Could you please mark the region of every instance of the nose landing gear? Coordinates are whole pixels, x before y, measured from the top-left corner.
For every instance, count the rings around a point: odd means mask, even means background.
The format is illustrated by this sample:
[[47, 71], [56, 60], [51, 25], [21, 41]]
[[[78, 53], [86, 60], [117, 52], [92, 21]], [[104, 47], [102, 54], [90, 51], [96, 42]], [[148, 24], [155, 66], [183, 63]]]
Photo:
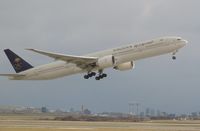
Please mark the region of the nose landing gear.
[[175, 60], [176, 60], [176, 56], [175, 56], [178, 51], [177, 49], [176, 51], [172, 53], [172, 59]]
[[175, 60], [176, 60], [176, 56], [172, 56], [172, 59]]

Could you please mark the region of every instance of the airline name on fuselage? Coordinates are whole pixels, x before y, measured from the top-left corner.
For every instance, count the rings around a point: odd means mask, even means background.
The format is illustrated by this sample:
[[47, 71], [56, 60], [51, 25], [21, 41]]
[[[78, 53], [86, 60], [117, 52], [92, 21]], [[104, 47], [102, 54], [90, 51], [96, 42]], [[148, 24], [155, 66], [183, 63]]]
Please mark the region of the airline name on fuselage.
[[147, 42], [146, 42], [134, 45], [130, 45], [123, 47], [113, 49], [113, 52], [116, 53], [117, 53], [129, 50], [140, 47], [147, 45], [149, 45], [153, 43], [155, 41], [149, 41]]

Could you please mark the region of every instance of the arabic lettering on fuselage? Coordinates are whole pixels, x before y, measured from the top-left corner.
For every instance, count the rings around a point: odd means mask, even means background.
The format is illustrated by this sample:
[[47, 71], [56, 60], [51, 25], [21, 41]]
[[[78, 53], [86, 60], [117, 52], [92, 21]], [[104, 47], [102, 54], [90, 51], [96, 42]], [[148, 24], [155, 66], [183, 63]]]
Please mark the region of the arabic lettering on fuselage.
[[134, 45], [135, 46], [131, 45], [124, 47], [122, 47], [114, 49], [112, 50], [115, 52], [126, 50], [132, 49], [134, 47], [135, 48], [143, 46], [148, 45], [153, 43], [153, 41], [149, 41], [149, 42], [142, 43]]

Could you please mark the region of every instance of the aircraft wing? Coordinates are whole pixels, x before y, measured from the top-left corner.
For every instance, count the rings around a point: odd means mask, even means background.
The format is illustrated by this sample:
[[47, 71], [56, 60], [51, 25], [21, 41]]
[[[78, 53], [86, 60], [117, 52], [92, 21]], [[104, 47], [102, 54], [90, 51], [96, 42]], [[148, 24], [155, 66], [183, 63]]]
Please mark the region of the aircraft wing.
[[43, 55], [56, 59], [57, 60], [67, 61], [65, 62], [76, 64], [78, 67], [85, 68], [89, 65], [93, 63], [97, 62], [98, 58], [96, 57], [90, 57], [80, 56], [68, 55], [55, 53], [49, 52], [44, 51], [35, 49], [26, 49]]

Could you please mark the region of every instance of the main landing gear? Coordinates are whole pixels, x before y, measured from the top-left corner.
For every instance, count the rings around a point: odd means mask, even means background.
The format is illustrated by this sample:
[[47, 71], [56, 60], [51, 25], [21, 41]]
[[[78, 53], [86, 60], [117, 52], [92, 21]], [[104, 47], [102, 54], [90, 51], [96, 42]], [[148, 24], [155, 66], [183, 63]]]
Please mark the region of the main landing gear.
[[100, 80], [108, 76], [106, 75], [108, 74], [103, 73], [103, 70], [99, 70], [99, 75], [95, 77], [96, 80]]
[[88, 74], [84, 75], [84, 79], [88, 79], [94, 76], [96, 76], [95, 78], [96, 80], [100, 80], [108, 76], [106, 75], [108, 74], [103, 73], [103, 70], [99, 70], [99, 73], [97, 77], [96, 74], [95, 72], [89, 72]]
[[96, 75], [96, 73], [95, 72], [91, 72], [85, 75], [84, 76], [85, 79], [88, 79]]
[[98, 74], [100, 75], [94, 78], [97, 80], [99, 80], [104, 78], [107, 77], [107, 74], [106, 74], [102, 73], [104, 74]]

